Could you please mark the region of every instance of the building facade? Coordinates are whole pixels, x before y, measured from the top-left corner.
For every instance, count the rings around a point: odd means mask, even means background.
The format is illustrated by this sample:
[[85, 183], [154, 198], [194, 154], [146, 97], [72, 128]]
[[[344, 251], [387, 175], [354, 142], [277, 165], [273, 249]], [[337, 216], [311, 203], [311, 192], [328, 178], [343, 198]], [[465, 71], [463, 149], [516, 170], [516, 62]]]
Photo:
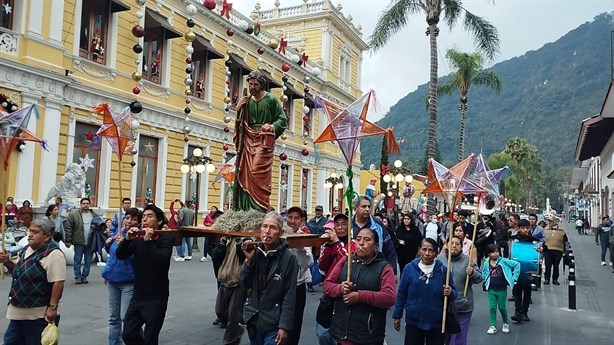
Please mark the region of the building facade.
[[[327, 119], [313, 108], [313, 97], [318, 94], [341, 105], [349, 105], [360, 94], [360, 62], [367, 47], [357, 27], [328, 1], [304, 4], [305, 13], [292, 10], [283, 17], [283, 25], [265, 11], [252, 13], [251, 18], [228, 8], [219, 0], [211, 11], [199, 1], [161, 0], [68, 0], [64, 1], [0, 0], [3, 4], [0, 19], [0, 91], [19, 107], [39, 104], [41, 117], [30, 121], [28, 128], [46, 141], [50, 149], [49, 153], [30, 143], [12, 155], [7, 175], [9, 193], [18, 202], [29, 200], [42, 207], [49, 191], [64, 173], [68, 164], [89, 158], [93, 163], [86, 173], [93, 205], [103, 210], [118, 208], [121, 198], [128, 195], [139, 208], [148, 199], [166, 207], [174, 198], [192, 199], [198, 190], [201, 213], [212, 206], [221, 207], [231, 199], [227, 183], [213, 183], [216, 173], [203, 172], [198, 180], [193, 173], [183, 174], [180, 170], [184, 158], [199, 147], [218, 167], [232, 159], [236, 153], [232, 138], [235, 113], [231, 110], [247, 85], [245, 78], [250, 71], [260, 69], [267, 74], [269, 91], [279, 97], [288, 116], [288, 127], [283, 137], [275, 143], [271, 204], [276, 210], [298, 204], [311, 212], [317, 203], [324, 205], [326, 211], [341, 201], [342, 192], [324, 190], [324, 182], [331, 173], [343, 174], [347, 166], [335, 143], [314, 145], [313, 141], [327, 125]], [[140, 124], [135, 136], [135, 155], [126, 154], [121, 164], [107, 142], [93, 136], [103, 123], [101, 115], [92, 113], [92, 106], [105, 102], [117, 113], [134, 101], [142, 103], [143, 111], [133, 116]], [[143, 29], [141, 38], [133, 34], [137, 25]], [[190, 15], [187, 5], [196, 6], [197, 12]], [[288, 13], [284, 8], [276, 7], [273, 11]], [[190, 30], [196, 37], [186, 39]], [[189, 101], [189, 114], [184, 110]]]

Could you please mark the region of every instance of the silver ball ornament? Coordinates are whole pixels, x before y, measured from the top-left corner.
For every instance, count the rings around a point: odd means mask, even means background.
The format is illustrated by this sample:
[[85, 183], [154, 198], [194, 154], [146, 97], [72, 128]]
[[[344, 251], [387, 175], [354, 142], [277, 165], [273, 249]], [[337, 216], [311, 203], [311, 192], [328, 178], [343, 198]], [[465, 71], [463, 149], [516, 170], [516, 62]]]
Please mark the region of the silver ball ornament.
[[188, 134], [191, 133], [191, 128], [188, 126], [184, 126], [183, 131], [184, 134]]
[[230, 116], [224, 116], [223, 121], [223, 122], [227, 124], [231, 122], [232, 120]]
[[308, 84], [311, 80], [312, 79], [308, 76], [305, 76], [304, 79], [304, 83]]
[[140, 10], [138, 10], [137, 12], [136, 10], [135, 16], [138, 20], [139, 19], [143, 18], [143, 12]]
[[190, 78], [186, 78], [184, 81], [184, 85], [189, 86], [191, 86], [193, 84], [193, 80]]
[[136, 3], [140, 6], [144, 6], [146, 2], [146, 0], [136, 0]]
[[197, 7], [192, 4], [188, 4], [186, 7], [186, 11], [189, 16], [194, 16], [197, 12]]
[[302, 108], [304, 114], [308, 114], [310, 112], [310, 108], [308, 106], [304, 106], [303, 109]]
[[192, 45], [188, 45], [186, 48], [186, 52], [188, 55], [193, 54], [194, 50], [193, 46]]
[[137, 149], [133, 147], [130, 152], [131, 155], [135, 155], [139, 152], [138, 151]]
[[140, 122], [138, 120], [134, 119], [133, 118], [131, 125], [132, 129], [135, 130], [139, 128], [140, 126]]

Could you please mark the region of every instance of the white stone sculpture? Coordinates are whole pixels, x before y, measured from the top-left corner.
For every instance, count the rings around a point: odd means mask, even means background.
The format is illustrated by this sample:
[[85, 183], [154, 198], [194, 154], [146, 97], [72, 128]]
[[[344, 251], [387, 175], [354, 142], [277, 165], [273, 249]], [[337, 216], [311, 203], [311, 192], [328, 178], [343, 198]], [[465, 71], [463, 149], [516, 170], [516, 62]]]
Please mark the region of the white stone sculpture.
[[60, 181], [53, 187], [52, 187], [48, 193], [45, 203], [49, 203], [57, 197], [61, 197], [63, 201], [63, 204], [67, 204], [73, 206], [79, 205], [80, 200], [83, 196], [86, 181], [86, 177], [85, 173], [79, 164], [75, 163], [71, 163], [67, 166], [66, 173], [60, 179]]

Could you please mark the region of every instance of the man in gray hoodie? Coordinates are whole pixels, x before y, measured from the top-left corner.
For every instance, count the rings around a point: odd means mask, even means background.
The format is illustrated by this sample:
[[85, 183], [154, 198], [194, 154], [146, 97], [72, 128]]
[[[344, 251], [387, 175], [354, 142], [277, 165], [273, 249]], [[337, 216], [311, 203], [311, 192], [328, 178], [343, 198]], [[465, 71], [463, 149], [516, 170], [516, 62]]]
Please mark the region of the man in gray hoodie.
[[283, 222], [281, 216], [275, 212], [270, 212], [265, 215], [260, 231], [261, 243], [257, 244], [250, 240], [244, 241], [241, 247], [246, 259], [242, 266], [239, 278], [240, 284], [246, 289], [252, 289], [246, 301], [243, 314], [251, 344], [268, 345], [280, 345], [286, 342], [293, 327], [298, 268], [297, 258], [288, 249], [288, 242], [281, 238], [283, 226]]
[[[595, 236], [595, 240], [597, 245], [601, 245], [601, 265], [606, 267], [606, 254], [609, 248], [610, 250], [610, 265], [611, 267], [614, 257], [614, 256], [610, 247], [611, 243], [610, 239], [612, 231], [611, 232], [612, 227], [610, 224], [608, 216], [604, 216], [601, 223], [596, 227]], [[614, 267], [613, 270], [614, 273]]]

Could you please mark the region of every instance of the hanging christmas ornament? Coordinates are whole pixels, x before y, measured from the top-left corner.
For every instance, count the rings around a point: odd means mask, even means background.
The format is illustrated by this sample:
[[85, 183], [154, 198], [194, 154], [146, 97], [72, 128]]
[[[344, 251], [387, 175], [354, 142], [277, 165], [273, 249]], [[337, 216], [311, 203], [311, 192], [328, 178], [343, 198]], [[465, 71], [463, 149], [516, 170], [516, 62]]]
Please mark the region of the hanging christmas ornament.
[[229, 149], [229, 145], [225, 144], [224, 144], [222, 148], [223, 148], [224, 151], [228, 151]]
[[269, 38], [268, 46], [273, 49], [277, 49], [279, 45], [279, 40], [278, 40], [275, 38], [271, 38], [270, 40]]
[[287, 158], [287, 154], [283, 152], [279, 155], [279, 157], [281, 161], [285, 161]]
[[132, 33], [135, 37], [140, 38], [144, 36], [144, 28], [140, 25], [136, 24], [132, 29]]
[[261, 29], [261, 25], [260, 23], [256, 23], [254, 27], [254, 34], [255, 36], [259, 36]]
[[254, 31], [253, 27], [251, 25], [247, 25], [249, 26], [244, 30], [246, 33], [251, 35]]
[[223, 130], [225, 133], [229, 133], [230, 131], [229, 126], [228, 128], [227, 126], [223, 128]]
[[229, 123], [233, 120], [229, 117], [231, 116], [225, 115], [223, 119], [223, 122], [225, 123]]
[[143, 108], [140, 102], [136, 101], [134, 101], [129, 104], [130, 111], [134, 114], [137, 114], [141, 112], [143, 109]]
[[303, 121], [305, 122], [309, 122], [310, 121], [310, 117], [308, 115], [304, 115], [303, 117]]
[[133, 94], [138, 95], [140, 92], [141, 91], [139, 87], [138, 86], [134, 86], [132, 90]]
[[230, 37], [234, 35], [234, 30], [232, 28], [228, 28], [226, 32], [226, 34]]
[[300, 61], [300, 57], [296, 54], [293, 54], [290, 58], [291, 61], [295, 63], [298, 63]]
[[288, 64], [284, 63], [281, 67], [282, 71], [287, 73], [290, 69], [290, 66]]
[[309, 154], [309, 150], [307, 148], [303, 148], [305, 149], [302, 149], [301, 154], [304, 156], [308, 156]]
[[282, 140], [286, 140], [287, 139], [287, 135], [285, 133], [281, 135], [280, 138]]
[[203, 3], [203, 4], [206, 8], [210, 10], [214, 10], [215, 9], [217, 5], [215, 0], [204, 0]]

